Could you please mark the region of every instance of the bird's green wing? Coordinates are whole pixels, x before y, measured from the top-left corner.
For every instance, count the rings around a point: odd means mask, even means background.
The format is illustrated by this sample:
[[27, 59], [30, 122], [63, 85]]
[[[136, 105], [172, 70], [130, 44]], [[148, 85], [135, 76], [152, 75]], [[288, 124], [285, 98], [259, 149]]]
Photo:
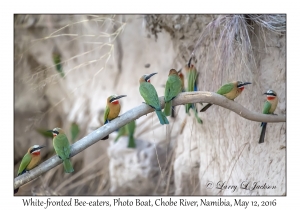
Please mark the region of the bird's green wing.
[[136, 124], [134, 120], [132, 121], [127, 124], [126, 125], [126, 130], [128, 134], [128, 135], [132, 135], [133, 136], [136, 126]]
[[170, 75], [166, 83], [165, 92], [165, 101], [169, 101], [176, 97], [181, 91], [181, 82], [180, 78], [176, 75]]
[[70, 153], [70, 149], [69, 142], [65, 134], [59, 134], [54, 138], [53, 143], [54, 148], [58, 156], [60, 156], [62, 160], [69, 158]]
[[197, 91], [195, 90], [196, 88], [197, 72], [194, 70], [190, 70], [188, 74], [188, 91]]
[[117, 142], [120, 137], [123, 136], [127, 135], [126, 130], [126, 125], [122, 126], [121, 128], [119, 128], [117, 137], [116, 138], [114, 141]]
[[71, 125], [71, 142], [73, 142], [74, 143], [76, 139], [76, 138], [78, 135], [80, 131], [79, 126], [77, 123], [73, 122]]
[[263, 112], [263, 114], [269, 114], [269, 110], [271, 109], [271, 103], [267, 101], [264, 103]]
[[109, 106], [106, 106], [104, 116], [104, 124], [106, 124], [107, 123], [107, 119], [109, 114], [110, 109]]
[[231, 83], [230, 83], [223, 85], [217, 92], [218, 94], [223, 95], [229, 93], [233, 88], [233, 84]]
[[144, 82], [140, 84], [139, 90], [141, 95], [144, 99], [147, 104], [156, 109], [160, 110], [160, 104], [158, 96], [156, 91], [154, 87], [151, 83], [145, 82]]
[[69, 158], [70, 156], [70, 146], [68, 146], [70, 145], [66, 146], [63, 148], [65, 156], [67, 157], [65, 158]]
[[27, 153], [26, 153], [22, 159], [20, 166], [19, 165], [18, 175], [22, 174], [26, 168], [29, 164], [31, 160], [31, 155]]

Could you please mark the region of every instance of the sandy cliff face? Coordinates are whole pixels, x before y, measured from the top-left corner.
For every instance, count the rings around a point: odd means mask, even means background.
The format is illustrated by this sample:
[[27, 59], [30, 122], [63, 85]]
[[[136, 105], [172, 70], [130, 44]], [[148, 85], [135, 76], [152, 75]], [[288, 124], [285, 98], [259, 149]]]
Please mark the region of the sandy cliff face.
[[[80, 126], [79, 140], [102, 123], [106, 98], [113, 94], [124, 94], [128, 96], [120, 100], [122, 105], [121, 114], [141, 104], [143, 100], [138, 91], [138, 79], [144, 74], [159, 72], [150, 80], [161, 97], [164, 93], [164, 85], [170, 68], [181, 69], [194, 51], [193, 62], [199, 73], [198, 90], [216, 91], [221, 85], [233, 80], [252, 82], [235, 101], [252, 111], [261, 112], [265, 97], [261, 94], [270, 89], [276, 90], [280, 101], [275, 113], [281, 115], [286, 113], [286, 33], [275, 33], [252, 23], [253, 32], [249, 31], [250, 51], [243, 48], [245, 41], [244, 31], [237, 31], [232, 42], [226, 42], [219, 37], [220, 32], [226, 32], [226, 27], [220, 23], [219, 29], [207, 31], [205, 27], [219, 15], [179, 15], [145, 16], [139, 15], [105, 16], [62, 15], [56, 16], [41, 16], [17, 16], [15, 23], [15, 128], [15, 144], [21, 145], [15, 152], [16, 171], [20, 160], [29, 147], [34, 144], [48, 144], [47, 157], [51, 155], [52, 142], [36, 132], [35, 128], [47, 128], [62, 127], [70, 134], [70, 123], [75, 122]], [[178, 116], [174, 119], [170, 119], [170, 127], [160, 126], [156, 115], [152, 113], [137, 119], [136, 137], [141, 140], [159, 144], [161, 164], [152, 164], [161, 167], [155, 177], [164, 188], [149, 186], [148, 191], [144, 189], [143, 194], [166, 194], [227, 195], [281, 195], [285, 193], [286, 179], [286, 152], [285, 123], [269, 123], [264, 144], [258, 144], [260, 132], [260, 123], [247, 120], [226, 109], [215, 105], [203, 113], [198, 113], [204, 123], [198, 124], [192, 114], [188, 117], [184, 111], [184, 106], [177, 107]], [[117, 189], [110, 181], [111, 174], [122, 174], [116, 165], [108, 167], [109, 160], [106, 154], [109, 143], [101, 140], [72, 159], [79, 164], [74, 169], [80, 173], [76, 188], [61, 188], [58, 183], [67, 182], [68, 177], [56, 175], [58, 180], [51, 180], [52, 170], [40, 178], [47, 181], [43, 189], [39, 188], [40, 195], [46, 192], [62, 194], [109, 194], [109, 188]], [[239, 187], [243, 181], [276, 186], [276, 189], [244, 190]], [[63, 62], [62, 66], [66, 77], [62, 78], [56, 70], [52, 60], [53, 51], [59, 52]], [[23, 194], [32, 194], [30, 187], [35, 185], [41, 180], [36, 180], [23, 190]], [[231, 54], [224, 54], [224, 44], [232, 43]], [[98, 174], [82, 183], [78, 181], [92, 173]], [[138, 194], [134, 188], [128, 186], [128, 194]], [[226, 189], [225, 185], [238, 186], [236, 190]], [[211, 190], [207, 188], [208, 181], [215, 185]], [[109, 153], [114, 155], [113, 146], [109, 146]], [[92, 162], [103, 155], [98, 164]], [[216, 189], [217, 182], [224, 190]], [[130, 160], [126, 158], [126, 168]], [[128, 169], [124, 177], [129, 175]], [[160, 150], [165, 147], [165, 153]], [[112, 134], [110, 140], [116, 135]]]

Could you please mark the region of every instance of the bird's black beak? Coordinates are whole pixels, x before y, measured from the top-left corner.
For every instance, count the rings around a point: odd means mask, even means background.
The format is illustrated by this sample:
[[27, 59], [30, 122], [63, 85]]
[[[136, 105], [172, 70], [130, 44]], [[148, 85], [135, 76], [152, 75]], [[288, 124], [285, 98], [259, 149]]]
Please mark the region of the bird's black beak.
[[41, 149], [45, 147], [47, 147], [43, 145], [41, 146], [40, 146], [36, 149]]
[[236, 86], [238, 87], [238, 88], [249, 84], [253, 84], [249, 82], [244, 82], [246, 83], [242, 83]]
[[156, 74], [158, 73], [152, 73], [150, 74], [145, 77], [145, 81], [147, 82], [150, 78]]
[[243, 82], [243, 87], [244, 85], [253, 84], [249, 82], [245, 82], [244, 84]]
[[126, 97], [128, 95], [120, 95], [115, 97], [114, 97], [109, 101], [111, 102], [115, 100], [119, 99], [123, 97]]

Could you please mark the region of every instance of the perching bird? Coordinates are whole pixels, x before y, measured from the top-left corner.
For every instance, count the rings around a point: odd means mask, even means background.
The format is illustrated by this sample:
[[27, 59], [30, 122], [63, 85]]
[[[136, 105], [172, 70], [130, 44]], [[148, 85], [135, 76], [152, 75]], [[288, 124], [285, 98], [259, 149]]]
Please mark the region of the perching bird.
[[132, 121], [123, 126], [118, 130], [118, 134], [114, 142], [117, 142], [120, 137], [123, 136], [128, 136], [128, 146], [126, 147], [131, 148], [135, 148], [136, 146], [135, 141], [133, 135], [134, 137], [134, 133], [136, 126], [135, 120]]
[[[225, 84], [216, 92], [221, 95], [222, 95], [231, 100], [233, 100], [238, 96], [239, 96], [244, 89], [244, 86], [252, 83], [249, 82], [234, 81], [230, 83]], [[207, 110], [213, 104], [208, 104], [199, 111], [202, 112], [203, 112]]]
[[[191, 57], [187, 65], [185, 66], [186, 74], [188, 81], [187, 91], [189, 92], [196, 91], [198, 90], [197, 86], [197, 82], [198, 74], [196, 69], [193, 64], [191, 64], [192, 57]], [[189, 113], [189, 111], [191, 108], [196, 109], [195, 104], [194, 104], [189, 103], [185, 105], [186, 111], [186, 113]]]
[[[192, 64], [191, 63], [192, 57], [191, 57], [188, 63], [185, 67], [187, 79], [188, 81], [188, 85], [186, 91], [193, 92], [191, 91], [196, 91], [198, 90], [197, 83], [198, 77], [198, 73], [194, 65]], [[193, 110], [198, 123], [202, 124], [203, 123], [201, 119], [198, 115], [195, 103], [187, 103], [189, 104], [185, 104], [185, 110], [188, 115], [190, 115], [189, 110], [191, 109]], [[201, 105], [203, 104], [201, 103], [200, 103]]]
[[[185, 92], [185, 87], [184, 83], [185, 85], [184, 80], [184, 76], [182, 72], [182, 70], [181, 68], [178, 72], [177, 70], [178, 74], [178, 75], [181, 81], [181, 86], [182, 84], [181, 88], [181, 92]], [[171, 117], [174, 118], [175, 118], [175, 108], [176, 110], [175, 106], [172, 106]]]
[[140, 78], [139, 83], [140, 81], [139, 91], [141, 95], [144, 99], [147, 105], [151, 106], [155, 110], [161, 124], [169, 124], [169, 122], [165, 115], [161, 110], [160, 103], [157, 93], [154, 87], [150, 82], [150, 78], [157, 73], [151, 73], [153, 74], [144, 75]]
[[126, 125], [122, 126], [122, 127], [118, 129], [118, 134], [115, 140], [113, 141], [116, 142], [117, 142], [120, 137], [123, 136], [127, 136], [128, 134], [126, 130]]
[[132, 121], [127, 124], [126, 125], [126, 133], [128, 133], [128, 138], [129, 138], [128, 142], [128, 146], [126, 147], [131, 148], [135, 148], [136, 146], [134, 138], [134, 133], [136, 126], [135, 120]]
[[182, 83], [179, 76], [178, 77], [178, 73], [175, 69], [171, 69], [169, 72], [169, 75], [166, 84], [165, 89], [165, 93], [164, 97], [165, 103], [164, 112], [165, 116], [170, 116], [172, 107], [171, 104], [172, 104], [172, 100], [181, 92], [182, 88]]
[[68, 139], [64, 131], [60, 128], [54, 128], [53, 130], [49, 130], [49, 132], [52, 132], [53, 136], [53, 146], [58, 157], [63, 160], [64, 169], [66, 173], [72, 173], [74, 170], [71, 163], [70, 158], [70, 147]]
[[71, 142], [74, 143], [80, 131], [80, 129], [78, 124], [74, 122], [72, 122], [71, 127]]
[[[264, 104], [263, 110], [263, 114], [274, 114], [274, 112], [277, 106], [278, 102], [278, 98], [276, 92], [272, 90], [269, 90], [265, 93], [263, 94], [267, 95], [267, 99]], [[261, 143], [264, 143], [264, 139], [266, 130], [267, 123], [266, 122], [262, 122], [261, 125], [262, 129], [259, 141], [259, 145]]]
[[184, 76], [182, 72], [182, 70], [181, 68], [178, 72], [178, 76], [180, 77], [182, 88], [181, 92], [185, 92], [184, 80]]
[[[122, 95], [118, 96], [116, 95], [112, 95], [107, 98], [106, 106], [104, 116], [104, 124], [105, 124], [114, 119], [117, 118], [120, 112], [121, 106], [118, 99], [123, 98], [121, 97], [126, 97], [126, 95]], [[100, 140], [105, 140], [109, 138], [109, 135], [106, 136]]]
[[[182, 70], [181, 68], [178, 72], [178, 75], [181, 81], [182, 89], [181, 87], [181, 92], [185, 92], [185, 89], [184, 76], [182, 72]], [[172, 107], [171, 116], [173, 118], [175, 118], [175, 107], [176, 106]]]
[[[35, 145], [31, 147], [30, 147], [27, 152], [22, 159], [22, 160], [19, 167], [17, 176], [18, 176], [32, 169], [38, 165], [41, 159], [40, 150], [40, 149], [46, 147], [44, 146]], [[18, 188], [14, 190], [14, 193], [17, 193], [19, 189], [20, 188]]]

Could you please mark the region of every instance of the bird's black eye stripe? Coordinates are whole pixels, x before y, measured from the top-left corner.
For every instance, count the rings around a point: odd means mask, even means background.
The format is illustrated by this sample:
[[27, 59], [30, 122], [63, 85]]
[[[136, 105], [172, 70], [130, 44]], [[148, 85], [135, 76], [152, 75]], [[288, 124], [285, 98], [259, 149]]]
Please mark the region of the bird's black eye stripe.
[[54, 134], [55, 132], [58, 136], [59, 132], [55, 130], [56, 131], [53, 131]]
[[32, 153], [40, 148], [34, 148], [30, 150], [30, 153]]
[[268, 95], [271, 95], [276, 96], [276, 94], [274, 93], [268, 93]]

